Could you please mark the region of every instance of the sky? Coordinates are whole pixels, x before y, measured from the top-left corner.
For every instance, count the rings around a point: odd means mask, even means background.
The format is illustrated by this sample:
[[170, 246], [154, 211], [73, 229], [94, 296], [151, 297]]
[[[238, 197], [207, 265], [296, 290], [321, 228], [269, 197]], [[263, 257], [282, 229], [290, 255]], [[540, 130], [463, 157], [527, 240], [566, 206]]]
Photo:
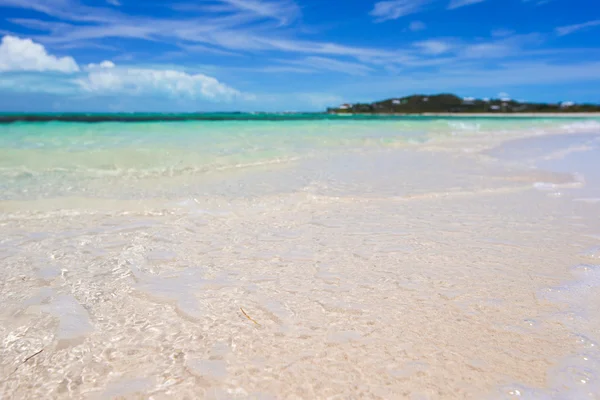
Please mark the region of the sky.
[[600, 103], [600, 0], [172, 0], [0, 0], [0, 112], [111, 112], [318, 111], [347, 102], [367, 102], [415, 94], [453, 93], [465, 97], [509, 97], [521, 101], [567, 101]]

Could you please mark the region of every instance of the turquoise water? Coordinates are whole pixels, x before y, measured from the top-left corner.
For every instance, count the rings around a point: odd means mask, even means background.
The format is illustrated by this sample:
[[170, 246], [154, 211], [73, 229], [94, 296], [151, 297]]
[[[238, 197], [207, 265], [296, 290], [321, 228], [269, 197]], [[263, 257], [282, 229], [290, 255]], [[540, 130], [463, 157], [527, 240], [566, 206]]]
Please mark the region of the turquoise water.
[[[36, 114], [14, 113], [0, 113], [0, 123], [6, 123], [22, 121], [35, 122], [61, 121], [66, 122], [135, 122], [200, 121], [309, 121], [364, 120], [370, 121], [375, 120], [398, 120], [429, 121], [438, 120], [440, 116], [424, 115], [389, 115], [355, 114], [302, 113], [243, 113], [239, 112], [215, 113], [42, 113]], [[517, 114], [513, 116], [499, 115], [463, 116], [455, 115], [446, 118], [457, 120], [519, 120], [528, 119], [532, 117]], [[555, 119], [577, 119], [582, 117], [565, 115], [559, 116], [553, 116], [548, 117]]]
[[192, 176], [227, 170], [240, 170], [265, 165], [284, 164], [343, 151], [367, 151], [371, 148], [398, 147], [451, 138], [489, 134], [511, 135], [571, 131], [588, 131], [600, 125], [599, 118], [554, 118], [418, 117], [334, 116], [323, 114], [286, 115], [276, 114], [210, 114], [209, 117], [218, 116], [224, 120], [126, 123], [121, 122], [86, 123], [72, 122], [19, 122], [0, 125], [0, 186], [3, 198], [59, 196], [68, 188], [80, 188], [93, 180], [111, 179], [112, 185], [146, 178]]

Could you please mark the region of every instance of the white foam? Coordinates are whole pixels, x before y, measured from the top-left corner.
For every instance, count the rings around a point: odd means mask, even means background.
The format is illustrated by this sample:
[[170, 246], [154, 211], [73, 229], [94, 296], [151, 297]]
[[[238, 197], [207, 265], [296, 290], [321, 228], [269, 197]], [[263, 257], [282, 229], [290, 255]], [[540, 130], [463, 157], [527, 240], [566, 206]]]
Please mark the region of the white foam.
[[589, 204], [596, 204], [600, 203], [600, 198], [576, 198], [572, 201], [579, 202]]
[[597, 246], [590, 248], [581, 253], [582, 256], [589, 258], [596, 259], [600, 259], [600, 246]]
[[571, 189], [580, 188], [584, 186], [585, 182], [582, 177], [576, 177], [576, 180], [572, 182], [563, 183], [539, 182], [535, 182], [533, 185], [534, 188], [541, 191], [553, 191], [557, 189]]
[[566, 303], [579, 310], [586, 310], [590, 307], [585, 303], [585, 299], [592, 294], [590, 292], [600, 287], [600, 266], [583, 264], [572, 268], [572, 273], [579, 279], [560, 286], [548, 288], [539, 293], [538, 296], [549, 301], [559, 303]]
[[600, 348], [597, 342], [597, 310], [598, 290], [600, 286], [600, 265], [579, 265], [572, 268], [572, 272], [576, 280], [557, 287], [548, 288], [542, 291], [537, 295], [542, 299], [569, 306], [568, 310], [564, 313], [557, 315], [559, 322], [569, 327], [573, 332], [573, 343], [577, 349], [576, 353], [562, 360], [559, 365], [549, 371], [549, 390], [540, 390], [519, 386], [504, 387], [502, 398], [549, 399], [597, 399], [600, 392]]
[[568, 123], [561, 126], [560, 129], [564, 131], [570, 133], [589, 132], [600, 131], [600, 121], [592, 120], [582, 121]]
[[467, 132], [468, 133], [481, 132], [481, 124], [473, 122], [469, 123], [465, 122], [448, 122], [448, 126], [450, 127], [452, 135], [455, 135]]

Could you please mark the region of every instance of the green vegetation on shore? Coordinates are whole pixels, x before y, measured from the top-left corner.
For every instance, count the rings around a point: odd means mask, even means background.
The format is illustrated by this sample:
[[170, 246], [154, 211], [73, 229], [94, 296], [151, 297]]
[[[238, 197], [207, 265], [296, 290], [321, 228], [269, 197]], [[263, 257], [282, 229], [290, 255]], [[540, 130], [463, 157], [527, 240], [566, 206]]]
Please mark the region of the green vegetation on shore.
[[497, 99], [486, 99], [462, 98], [452, 94], [439, 94], [435, 95], [414, 95], [406, 97], [393, 98], [372, 103], [345, 104], [335, 108], [327, 108], [328, 113], [347, 113], [358, 114], [362, 113], [377, 114], [411, 114], [434, 113], [581, 113], [600, 112], [600, 105], [594, 104], [576, 104], [571, 102], [551, 103], [535, 103], [521, 102], [507, 98]]

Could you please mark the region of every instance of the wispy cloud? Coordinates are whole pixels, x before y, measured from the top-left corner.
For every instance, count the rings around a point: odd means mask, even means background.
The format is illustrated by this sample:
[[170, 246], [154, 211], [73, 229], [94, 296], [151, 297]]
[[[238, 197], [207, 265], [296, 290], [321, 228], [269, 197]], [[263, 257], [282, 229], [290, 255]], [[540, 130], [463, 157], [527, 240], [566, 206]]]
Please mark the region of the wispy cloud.
[[220, 49], [201, 44], [189, 44], [179, 43], [176, 45], [185, 51], [171, 53], [174, 55], [177, 53], [183, 55], [188, 55], [191, 53], [213, 54], [227, 56], [236, 56], [240, 55], [234, 52], [233, 52]]
[[505, 29], [495, 29], [491, 31], [491, 36], [496, 37], [505, 37], [513, 35], [515, 33], [513, 30]]
[[442, 54], [447, 52], [451, 50], [454, 46], [448, 41], [440, 40], [428, 40], [416, 42], [412, 45], [422, 50], [425, 54], [436, 55]]
[[408, 76], [404, 74], [394, 78], [388, 77], [384, 79], [372, 80], [367, 84], [359, 82], [353, 85], [347, 85], [345, 89], [354, 93], [363, 92], [370, 97], [395, 92], [410, 92], [435, 89], [437, 91], [461, 91], [472, 88], [489, 88], [496, 91], [502, 88], [518, 86], [529, 86], [581, 82], [600, 82], [600, 62], [586, 62], [566, 64], [555, 64], [540, 62], [511, 62], [499, 64], [493, 68], [486, 68], [471, 65], [447, 67], [436, 71], [415, 73]]
[[[33, 36], [37, 41], [54, 45], [81, 42], [91, 43], [108, 38], [125, 38], [168, 43], [178, 46], [185, 50], [195, 46], [210, 46], [211, 51], [245, 52], [270, 51], [336, 56], [365, 57], [387, 57], [391, 52], [382, 50], [349, 46], [326, 42], [296, 39], [292, 33], [280, 28], [283, 22], [288, 22], [299, 15], [301, 9], [291, 0], [217, 0], [191, 6], [197, 11], [189, 10], [184, 13], [186, 17], [178, 15], [167, 17], [129, 16], [117, 10], [109, 10], [104, 8], [82, 6], [75, 0], [0, 0], [0, 5], [32, 9], [63, 21], [44, 21], [33, 19], [11, 19], [13, 23], [46, 33]], [[206, 12], [198, 13], [197, 6]], [[278, 22], [274, 26], [270, 21]]]
[[508, 44], [502, 43], [481, 43], [479, 44], [474, 44], [466, 46], [462, 51], [462, 56], [469, 58], [501, 58], [505, 57], [509, 55], [514, 51], [514, 47]]
[[524, 55], [529, 48], [534, 47], [542, 43], [544, 36], [537, 33], [522, 35], [511, 35], [500, 38], [489, 40], [477, 40], [473, 42], [466, 42], [458, 38], [434, 38], [412, 43], [413, 47], [419, 50], [420, 53], [427, 56], [435, 56], [444, 55], [444, 59], [419, 59], [404, 64], [408, 65], [428, 65], [422, 63], [427, 62], [434, 66], [439, 61], [447, 65], [467, 60], [471, 61], [475, 59], [508, 58], [520, 55]]
[[448, 4], [448, 9], [454, 9], [462, 7], [479, 3], [486, 1], [484, 0], [453, 0]]
[[109, 23], [118, 21], [122, 15], [117, 11], [102, 7], [94, 7], [82, 5], [77, 0], [0, 0], [0, 6], [28, 9], [64, 20], [86, 22], [102, 22]]
[[345, 100], [341, 96], [333, 94], [327, 93], [303, 93], [298, 95], [299, 97], [314, 107], [321, 110], [326, 107], [337, 106]]
[[272, 0], [268, 1], [262, 0], [221, 0], [222, 2], [227, 4], [238, 10], [247, 11], [260, 16], [277, 19], [283, 24], [289, 23], [301, 15], [300, 7], [293, 0]]
[[421, 31], [426, 29], [426, 26], [423, 22], [419, 21], [414, 21], [410, 23], [408, 28], [409, 30], [414, 32]]
[[370, 13], [371, 16], [375, 18], [375, 22], [381, 22], [398, 19], [404, 16], [416, 13], [422, 10], [427, 5], [434, 0], [389, 0], [387, 1], [380, 1], [376, 3]]
[[282, 62], [292, 65], [311, 68], [315, 70], [339, 72], [351, 75], [366, 75], [374, 70], [371, 67], [358, 63], [338, 60], [324, 57], [310, 56], [311, 57], [306, 57], [300, 60], [287, 60]]
[[[285, 21], [290, 21], [299, 15], [299, 6], [290, 0], [208, 0], [199, 4], [187, 4], [188, 10], [183, 14], [194, 18], [183, 17], [176, 12], [167, 17], [129, 16], [119, 11], [96, 7], [85, 17], [93, 20], [82, 20], [71, 22], [63, 17], [61, 21], [45, 21], [33, 19], [10, 19], [13, 23], [43, 32], [33, 36], [36, 40], [51, 46], [75, 46], [80, 43], [91, 44], [104, 44], [106, 38], [121, 38], [151, 41], [174, 47], [155, 57], [164, 60], [166, 56], [181, 57], [191, 53], [208, 53], [228, 56], [262, 52], [272, 59], [281, 59], [281, 55], [299, 54], [308, 56], [299, 61], [303, 65], [292, 65], [301, 73], [307, 69], [340, 72], [347, 74], [360, 75], [372, 72], [373, 65], [387, 70], [403, 66], [414, 67], [439, 64], [448, 60], [436, 60], [431, 57], [464, 49], [468, 44], [458, 45], [455, 40], [442, 43], [436, 38], [414, 45], [407, 45], [403, 48], [391, 49], [354, 46], [324, 41], [298, 39], [291, 29], [281, 24]], [[371, 14], [380, 20], [395, 19], [410, 12], [414, 12], [437, 0], [394, 0], [377, 2]], [[52, 16], [65, 13], [80, 6], [76, 0], [0, 0], [0, 5], [8, 3], [34, 9]], [[478, 54], [491, 54], [498, 49], [507, 50], [508, 44], [496, 44], [474, 43], [472, 48], [463, 50], [463, 57], [474, 57]], [[409, 27], [413, 30], [424, 29], [424, 23], [415, 20]], [[51, 10], [46, 9], [47, 1], [57, 6]], [[346, 58], [352, 58], [359, 62], [351, 62]], [[170, 5], [176, 8], [184, 5]], [[198, 7], [205, 11], [201, 14]], [[103, 19], [110, 15], [108, 20]]]
[[347, 46], [334, 43], [281, 38], [282, 37], [269, 37], [254, 33], [250, 31], [245, 32], [237, 30], [224, 30], [205, 36], [199, 36], [194, 39], [234, 50], [249, 51], [255, 50], [270, 51], [277, 51], [295, 53], [320, 54], [324, 55], [347, 56], [366, 59], [367, 58], [390, 57], [395, 52], [379, 49]]
[[[179, 5], [183, 11], [199, 11], [221, 15], [219, 18], [195, 18], [195, 22], [210, 22], [222, 25], [269, 20], [276, 20], [282, 23], [287, 23], [300, 16], [300, 7], [292, 0], [209, 0], [199, 6], [186, 4]], [[0, 6], [28, 9], [32, 10], [67, 21], [103, 23], [109, 25], [119, 25], [130, 22], [146, 23], [157, 20], [149, 17], [144, 18], [140, 16], [132, 17], [116, 9], [97, 6], [87, 6], [76, 0], [0, 0]], [[188, 26], [192, 21], [189, 16], [178, 22], [186, 22]], [[177, 9], [178, 5], [174, 5], [170, 8]], [[164, 21], [169, 18], [160, 18]]]
[[122, 5], [121, 4], [119, 0], [106, 0], [107, 3], [114, 6], [118, 7]]
[[[384, 1], [380, 1], [376, 3], [370, 13], [376, 23], [378, 23], [396, 19], [425, 10], [428, 5], [432, 3], [438, 3], [440, 0], [388, 0]], [[483, 2], [486, 0], [451, 0], [447, 7], [450, 10]]]
[[554, 0], [521, 0], [525, 3], [534, 3], [535, 6], [538, 6], [543, 5], [549, 3]]
[[446, 78], [456, 78], [458, 84], [462, 84], [470, 86], [487, 86], [492, 87], [518, 85], [531, 85], [564, 82], [587, 81], [600, 80], [600, 62], [593, 62], [566, 64], [554, 64], [539, 62], [510, 62], [498, 65], [496, 68], [471, 70], [472, 69], [461, 69], [449, 70]]
[[485, 42], [467, 44], [462, 48], [460, 53], [462, 57], [475, 59], [488, 58], [501, 58], [513, 56], [522, 53], [523, 49], [529, 46], [541, 44], [543, 40], [543, 36], [537, 33], [532, 33], [533, 34], [507, 36], [501, 39]]
[[559, 27], [555, 29], [556, 34], [560, 36], [564, 36], [578, 31], [593, 27], [600, 26], [600, 19], [594, 20], [583, 23], [565, 26]]
[[291, 66], [286, 66], [276, 65], [272, 66], [249, 68], [236, 68], [236, 70], [249, 71], [253, 72], [268, 73], [287, 73], [310, 74], [314, 74], [315, 70], [311, 68], [307, 68]]
[[291, 0], [205, 0], [198, 3], [177, 3], [167, 6], [174, 10], [202, 14], [212, 13], [217, 14], [226, 14], [233, 15], [243, 13], [259, 18], [270, 19], [279, 21], [280, 25], [286, 25], [301, 17], [301, 9], [295, 1]]

